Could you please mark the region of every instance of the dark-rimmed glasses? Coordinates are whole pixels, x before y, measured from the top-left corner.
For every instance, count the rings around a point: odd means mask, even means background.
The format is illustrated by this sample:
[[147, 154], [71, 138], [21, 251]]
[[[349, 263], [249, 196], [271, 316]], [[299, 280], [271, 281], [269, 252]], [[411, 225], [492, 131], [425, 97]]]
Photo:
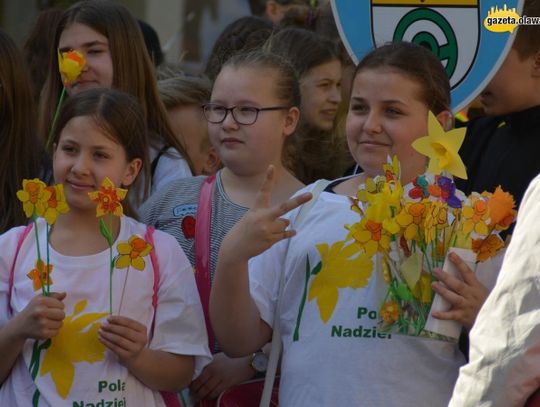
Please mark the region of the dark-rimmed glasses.
[[259, 112], [264, 111], [285, 110], [291, 108], [287, 106], [277, 106], [261, 108], [250, 106], [235, 106], [228, 108], [218, 104], [209, 103], [202, 105], [204, 115], [208, 122], [215, 124], [220, 124], [226, 119], [227, 115], [230, 111], [234, 120], [239, 124], [244, 125], [251, 125], [255, 123], [258, 117]]

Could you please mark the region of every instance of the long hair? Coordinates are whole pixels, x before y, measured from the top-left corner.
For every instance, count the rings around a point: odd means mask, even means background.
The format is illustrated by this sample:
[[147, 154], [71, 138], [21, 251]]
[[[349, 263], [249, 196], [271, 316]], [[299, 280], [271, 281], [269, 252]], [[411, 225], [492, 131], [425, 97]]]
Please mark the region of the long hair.
[[[141, 106], [135, 98], [127, 93], [112, 89], [100, 88], [82, 92], [68, 99], [61, 112], [53, 137], [56, 147], [63, 129], [72, 118], [85, 116], [92, 118], [97, 126], [102, 130], [104, 135], [123, 147], [128, 161], [138, 158], [142, 161], [141, 169], [135, 181], [130, 187], [131, 195], [135, 196], [135, 203], [139, 204], [136, 199], [141, 196], [146, 199], [149, 188], [149, 159], [147, 133], [146, 125], [143, 118]], [[123, 202], [127, 215], [135, 217], [135, 213], [129, 204], [130, 199]]]
[[16, 197], [17, 190], [21, 188], [22, 180], [39, 176], [42, 147], [35, 131], [35, 110], [30, 78], [22, 55], [11, 38], [4, 31], [0, 30], [0, 175], [0, 192], [3, 196], [0, 200], [0, 234], [12, 227], [24, 224], [26, 220], [20, 203]]
[[[54, 39], [54, 46], [57, 50], [60, 37], [65, 28], [74, 23], [84, 24], [104, 36], [108, 39], [113, 68], [113, 88], [126, 92], [136, 97], [140, 103], [148, 130], [149, 144], [155, 148], [160, 148], [161, 144], [175, 148], [193, 169], [191, 161], [185, 150], [184, 143], [175, 137], [170, 125], [166, 111], [158, 95], [154, 67], [147, 51], [141, 31], [137, 22], [125, 7], [109, 0], [79, 1], [65, 11], [57, 27]], [[54, 51], [49, 61], [49, 74], [42, 93], [40, 103], [40, 133], [42, 137], [46, 137], [51, 127], [54, 110], [63, 86], [59, 74], [57, 56]]]

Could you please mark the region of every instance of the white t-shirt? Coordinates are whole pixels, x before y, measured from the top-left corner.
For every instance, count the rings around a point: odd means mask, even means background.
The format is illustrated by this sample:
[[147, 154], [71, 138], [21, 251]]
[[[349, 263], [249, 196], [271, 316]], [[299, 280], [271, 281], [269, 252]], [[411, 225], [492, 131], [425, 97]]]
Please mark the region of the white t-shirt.
[[[164, 406], [161, 395], [145, 386], [120, 364], [116, 356], [98, 341], [99, 324], [105, 321], [109, 310], [109, 249], [95, 255], [74, 257], [63, 255], [51, 248], [49, 261], [53, 266], [51, 291], [68, 293], [64, 302], [66, 315], [61, 331], [52, 341], [48, 348], [36, 353], [34, 340], [28, 340], [10, 375], [0, 389], [0, 406], [31, 406], [34, 393], [39, 389], [39, 406], [95, 406], [99, 405], [132, 406]], [[149, 348], [177, 354], [195, 356], [195, 377], [210, 360], [202, 310], [191, 266], [175, 239], [161, 231], [155, 231], [153, 236], [160, 273], [154, 334], [149, 344]], [[149, 255], [144, 257], [145, 267], [141, 272], [130, 266], [120, 314], [145, 324], [150, 335], [154, 310], [152, 306], [154, 275], [151, 259]], [[42, 291], [35, 289], [27, 273], [34, 268], [37, 257], [34, 230], [24, 240], [17, 259], [12, 290], [11, 305], [14, 313], [21, 312], [30, 300]], [[14, 260], [15, 249], [23, 228], [14, 228], [0, 237], [0, 327], [8, 321], [7, 295], [9, 272]], [[145, 236], [146, 226], [130, 218], [122, 217], [119, 236], [113, 247], [113, 257], [117, 254], [116, 247], [119, 242], [127, 242], [131, 235]], [[114, 269], [113, 278], [113, 315], [118, 312], [127, 269]], [[41, 218], [38, 225], [41, 254], [45, 258], [45, 223]], [[29, 373], [37, 360], [35, 384]]]
[[470, 362], [461, 368], [459, 377], [450, 403], [451, 407], [475, 407], [479, 406], [502, 407], [522, 406], [530, 395], [540, 387], [540, 229], [539, 225], [540, 213], [540, 177], [536, 177], [529, 186], [519, 209], [517, 222], [511, 242], [507, 250], [495, 287], [483, 306], [470, 333]]
[[[281, 269], [286, 277], [280, 315], [280, 326], [283, 343], [280, 390], [280, 406], [372, 406], [376, 407], [409, 406], [447, 406], [460, 367], [465, 360], [456, 345], [446, 342], [382, 333], [377, 329], [378, 311], [387, 289], [381, 271], [375, 268], [363, 288], [353, 288], [354, 272], [348, 280], [338, 273], [351, 273], [348, 260], [356, 258], [357, 254], [343, 256], [343, 248], [333, 243], [345, 240], [348, 232], [343, 226], [359, 221], [359, 215], [350, 209], [351, 203], [347, 197], [323, 191], [298, 228], [298, 234], [288, 241], [281, 241], [259, 256], [252, 259], [249, 264], [251, 293], [264, 321], [273, 326]], [[309, 299], [314, 278], [318, 275], [312, 273], [322, 260], [319, 273], [324, 273], [326, 279], [316, 298]], [[317, 303], [318, 299], [327, 306], [335, 304], [334, 312], [320, 311]], [[294, 221], [299, 208], [284, 216]], [[314, 189], [313, 184], [298, 193]], [[311, 274], [306, 285], [307, 270]], [[299, 337], [295, 341], [295, 328]], [[323, 313], [328, 320], [323, 322]]]
[[[150, 195], [151, 195], [160, 189], [160, 188], [174, 180], [191, 177], [192, 173], [187, 162], [180, 154], [177, 150], [172, 147], [170, 147], [160, 156], [154, 173], [152, 178]], [[158, 153], [157, 149], [151, 148], [150, 151], [150, 160], [151, 162], [157, 157]]]

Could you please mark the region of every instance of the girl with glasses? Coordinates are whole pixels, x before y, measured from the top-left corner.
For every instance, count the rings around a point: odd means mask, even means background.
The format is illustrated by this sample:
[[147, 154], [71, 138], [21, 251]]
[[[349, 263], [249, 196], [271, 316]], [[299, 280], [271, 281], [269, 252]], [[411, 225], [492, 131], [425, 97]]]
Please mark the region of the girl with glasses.
[[[263, 51], [253, 51], [249, 53], [234, 56], [227, 61], [216, 78], [209, 103], [202, 108], [208, 123], [208, 130], [211, 143], [217, 151], [224, 166], [213, 178], [197, 177], [175, 181], [153, 196], [141, 209], [142, 218], [148, 223], [175, 236], [200, 276], [204, 271], [196, 260], [196, 252], [205, 245], [205, 240], [197, 233], [200, 226], [206, 234], [207, 253], [202, 260], [208, 262], [208, 278], [212, 281], [222, 239], [235, 223], [254, 205], [258, 191], [265, 179], [268, 165], [274, 166], [276, 174], [272, 202], [277, 203], [287, 199], [303, 186], [282, 164], [282, 152], [295, 130], [299, 116], [300, 91], [296, 75], [290, 64], [280, 57]], [[229, 358], [220, 351], [219, 344], [211, 340], [210, 346], [214, 353], [214, 360], [191, 385], [192, 396], [197, 400], [215, 399], [223, 390], [251, 378], [256, 374], [256, 370], [251, 364], [251, 356], [240, 358]], [[203, 217], [207, 219], [209, 227], [203, 227]], [[211, 191], [207, 196], [202, 191]], [[200, 293], [202, 288], [198, 279]]]

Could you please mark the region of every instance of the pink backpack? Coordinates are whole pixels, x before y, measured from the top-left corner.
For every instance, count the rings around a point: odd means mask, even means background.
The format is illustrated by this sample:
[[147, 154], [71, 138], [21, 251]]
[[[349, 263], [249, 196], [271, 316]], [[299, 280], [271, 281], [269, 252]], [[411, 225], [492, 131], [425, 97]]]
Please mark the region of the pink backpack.
[[[30, 232], [32, 228], [32, 224], [28, 224], [24, 229], [18, 240], [14, 259], [10, 270], [8, 291], [7, 295], [8, 303], [8, 310], [10, 314], [12, 314], [11, 301], [11, 296], [14, 280], [15, 265], [24, 240]], [[154, 279], [152, 301], [152, 305], [154, 309], [154, 313], [151, 326], [150, 336], [153, 336], [155, 321], [155, 317], [157, 309], [157, 296], [159, 285], [160, 276], [159, 265], [155, 249], [153, 248], [150, 253], [151, 262], [153, 267]], [[182, 407], [180, 402], [176, 393], [162, 391], [160, 392], [167, 407]], [[153, 234], [155, 229], [151, 226], [147, 226], [147, 228], [144, 239], [155, 248]]]

